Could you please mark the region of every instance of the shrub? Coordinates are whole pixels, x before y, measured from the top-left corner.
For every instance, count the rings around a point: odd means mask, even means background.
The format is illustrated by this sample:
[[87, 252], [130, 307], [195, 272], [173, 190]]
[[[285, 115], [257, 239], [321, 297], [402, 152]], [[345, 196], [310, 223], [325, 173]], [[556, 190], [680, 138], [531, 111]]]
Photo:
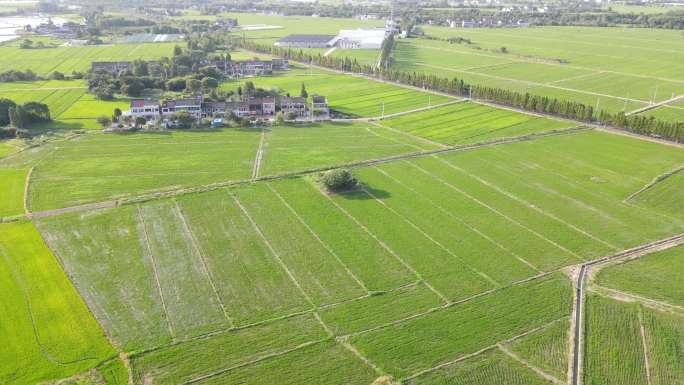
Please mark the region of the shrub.
[[349, 170], [345, 169], [336, 169], [328, 171], [321, 174], [319, 178], [319, 182], [329, 191], [340, 191], [347, 190], [351, 189], [357, 185], [358, 181], [352, 174]]

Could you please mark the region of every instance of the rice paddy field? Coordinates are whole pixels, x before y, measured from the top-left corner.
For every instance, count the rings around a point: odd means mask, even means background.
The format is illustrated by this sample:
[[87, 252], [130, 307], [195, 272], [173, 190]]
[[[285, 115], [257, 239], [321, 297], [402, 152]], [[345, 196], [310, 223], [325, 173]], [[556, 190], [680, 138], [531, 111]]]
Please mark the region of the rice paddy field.
[[616, 265], [602, 270], [597, 278], [596, 283], [601, 286], [661, 301], [676, 306], [684, 306], [684, 282], [680, 273], [681, 267], [684, 262], [684, 247], [680, 246], [662, 252], [649, 255], [643, 258]]
[[63, 129], [93, 129], [100, 128], [96, 121], [99, 116], [111, 116], [115, 108], [127, 110], [131, 102], [127, 99], [121, 98], [110, 101], [96, 100], [94, 96], [87, 93], [87, 84], [82, 80], [60, 81], [51, 80], [47, 81], [25, 82], [0, 83], [0, 98], [7, 98], [18, 104], [29, 102], [40, 102], [48, 105], [53, 121], [40, 127], [58, 130]]
[[[331, 195], [321, 190], [310, 175], [222, 188], [211, 191], [99, 210], [69, 213], [38, 219], [38, 228], [115, 346], [129, 353], [134, 383], [251, 383], [255, 379], [297, 384], [340, 383], [366, 384], [384, 375], [411, 383], [480, 383], [547, 384], [552, 378], [567, 381], [569, 317], [572, 310], [572, 281], [558, 269], [683, 231], [684, 218], [662, 215], [649, 208], [625, 204], [622, 199], [683, 158], [678, 149], [605, 133], [578, 132], [490, 147], [356, 168], [353, 173], [363, 183], [357, 191]], [[266, 133], [301, 142], [302, 149], [313, 146], [304, 140], [318, 129], [329, 141], [342, 143], [349, 138], [338, 137], [324, 127], [282, 127]], [[609, 337], [594, 338], [594, 310], [588, 310], [587, 357], [597, 356]], [[613, 371], [610, 362], [587, 361], [596, 379]], [[269, 160], [265, 150], [266, 163], [305, 164], [298, 160]], [[364, 132], [365, 128], [338, 126], [334, 130]], [[664, 360], [664, 375], [674, 375]], [[596, 144], [611, 151], [594, 152]], [[625, 374], [627, 380], [641, 369]]]
[[23, 49], [11, 46], [0, 46], [0, 67], [6, 70], [12, 69], [25, 71], [29, 69], [40, 75], [48, 75], [55, 71], [69, 74], [74, 71], [86, 72], [90, 67], [91, 61], [114, 61], [143, 59], [156, 60], [164, 56], [171, 56], [176, 43], [156, 43], [152, 44], [128, 44], [85, 46], [75, 46], [40, 49]]
[[[595, 129], [570, 130], [575, 124], [449, 98], [356, 77], [317, 70], [296, 69], [286, 74], [252, 79], [257, 87], [277, 87], [296, 95], [304, 82], [309, 94], [324, 94], [337, 112], [355, 117], [377, 117], [400, 112], [387, 118], [260, 127], [105, 134], [92, 131], [47, 141], [0, 160], [0, 219], [0, 247], [0, 307], [0, 340], [8, 342], [0, 354], [0, 384], [72, 383], [88, 385], [248, 384], [375, 384], [542, 385], [570, 383], [575, 328], [581, 327], [582, 385], [673, 385], [684, 381], [681, 360], [684, 341], [680, 246], [608, 265], [590, 277], [579, 327], [572, 316], [578, 265], [684, 232], [680, 171], [684, 156], [681, 147]], [[44, 82], [0, 86], [0, 94], [42, 93], [65, 127], [107, 113], [127, 101], [99, 102], [68, 83]], [[359, 183], [351, 189], [331, 193], [319, 184], [319, 170], [348, 167]], [[569, 75], [565, 68], [544, 73], [547, 82]], [[227, 82], [222, 88], [232, 90], [243, 83]]]
[[515, 137], [574, 127], [574, 123], [558, 121], [542, 117], [537, 117], [469, 102], [451, 105], [430, 110], [383, 120], [379, 124], [406, 132], [413, 135], [436, 141], [443, 144], [452, 145], [482, 142], [509, 137]]
[[[684, 44], [677, 31], [649, 29], [566, 27], [543, 27], [508, 29], [469, 29], [421, 26], [427, 35], [442, 39], [460, 37], [472, 40], [473, 45], [451, 44], [443, 40], [407, 39], [399, 41], [394, 52], [394, 68], [407, 71], [417, 71], [437, 74], [441, 76], [461, 78], [468, 82], [564, 99], [570, 99], [614, 112], [635, 110], [654, 102], [660, 102], [684, 94], [684, 79], [679, 70]], [[664, 119], [682, 120], [682, 115], [673, 111], [659, 116]], [[635, 49], [642, 53], [634, 56]], [[507, 53], [500, 52], [505, 46]]]
[[[44, 243], [31, 222], [0, 224], [0, 284], [4, 298], [0, 302], [3, 318], [0, 334], [4, 343], [0, 355], [0, 382], [8, 384], [34, 384], [69, 377], [95, 366], [116, 354], [99, 325], [89, 312], [84, 302], [72, 285], [58, 263]], [[17, 357], [21, 358], [22, 365], [17, 365]]]
[[299, 95], [301, 85], [304, 84], [309, 95], [316, 94], [326, 96], [332, 110], [351, 117], [375, 117], [422, 108], [454, 100], [448, 97], [436, 95], [384, 83], [372, 81], [361, 77], [354, 77], [318, 69], [308, 69], [298, 68], [272, 77], [256, 78], [224, 83], [221, 89], [230, 90], [235, 90], [246, 81], [252, 81], [256, 87], [265, 88], [276, 88], [295, 96]]

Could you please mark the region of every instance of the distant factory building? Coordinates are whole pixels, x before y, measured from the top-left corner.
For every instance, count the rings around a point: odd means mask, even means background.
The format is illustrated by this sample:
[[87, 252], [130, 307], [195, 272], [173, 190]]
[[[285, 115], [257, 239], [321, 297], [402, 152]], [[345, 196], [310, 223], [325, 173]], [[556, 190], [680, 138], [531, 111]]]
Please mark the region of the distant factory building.
[[332, 35], [290, 35], [279, 40], [275, 44], [275, 46], [286, 48], [326, 48], [331, 47], [335, 44], [336, 37]]
[[384, 40], [388, 34], [387, 30], [383, 28], [365, 29], [348, 30], [340, 30], [339, 34], [337, 37], [337, 47], [345, 49], [380, 49]]

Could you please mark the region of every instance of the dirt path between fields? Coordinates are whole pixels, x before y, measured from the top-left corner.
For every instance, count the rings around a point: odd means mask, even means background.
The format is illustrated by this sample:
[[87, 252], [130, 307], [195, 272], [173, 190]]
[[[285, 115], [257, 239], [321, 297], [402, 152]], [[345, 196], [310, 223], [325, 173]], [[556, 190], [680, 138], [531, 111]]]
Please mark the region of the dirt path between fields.
[[507, 347], [502, 344], [497, 344], [498, 348], [507, 355], [516, 361], [527, 367], [543, 378], [547, 380], [556, 384], [561, 385], [566, 384], [554, 376], [533, 365], [508, 349]]
[[627, 258], [635, 258], [655, 252], [665, 250], [679, 245], [684, 243], [684, 234], [680, 234], [675, 236], [659, 240], [642, 245], [608, 256], [582, 264], [577, 279], [575, 289], [575, 306], [576, 310], [574, 316], [573, 346], [572, 385], [581, 385], [581, 365], [583, 334], [583, 309], [585, 293], [585, 279], [589, 274], [589, 270], [593, 267], [602, 265], [610, 262]]
[[684, 171], [684, 163], [672, 170], [660, 175], [655, 178], [649, 183], [637, 191], [631, 194], [622, 201], [628, 203], [636, 197], [641, 194], [652, 188], [656, 185], [677, 174], [680, 172]]
[[262, 126], [262, 130], [260, 140], [256, 155], [252, 172], [252, 180], [257, 179], [259, 174], [261, 163], [263, 156], [263, 151], [265, 139], [266, 131]]
[[426, 150], [380, 158], [347, 163], [317, 168], [296, 172], [273, 175], [261, 176], [253, 180], [231, 180], [200, 186], [178, 189], [155, 193], [138, 195], [129, 197], [55, 209], [33, 212], [25, 217], [40, 218], [54, 216], [68, 213], [89, 211], [115, 207], [121, 205], [137, 203], [202, 192], [207, 192], [230, 186], [245, 184], [262, 181], [268, 181], [309, 175], [341, 167], [358, 168], [424, 157], [429, 156], [461, 151], [534, 140], [539, 138], [564, 135], [569, 135], [579, 132], [591, 130], [590, 128], [572, 128], [564, 130], [552, 131], [511, 138], [500, 139], [491, 141], [449, 147], [432, 150]]

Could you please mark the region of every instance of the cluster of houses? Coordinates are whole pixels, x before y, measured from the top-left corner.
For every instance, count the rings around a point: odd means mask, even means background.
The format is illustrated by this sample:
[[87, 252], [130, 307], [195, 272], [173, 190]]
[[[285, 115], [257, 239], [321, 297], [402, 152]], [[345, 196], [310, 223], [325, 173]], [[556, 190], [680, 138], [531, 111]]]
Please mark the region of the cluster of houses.
[[61, 24], [55, 24], [50, 18], [48, 21], [39, 25], [31, 30], [37, 34], [46, 35], [66, 39], [70, 39], [81, 35], [86, 32], [86, 26], [83, 24], [72, 22], [65, 22]]
[[281, 111], [287, 120], [330, 120], [330, 112], [326, 96], [313, 95], [310, 102], [305, 97], [265, 97], [261, 98], [249, 97], [239, 101], [205, 101], [202, 96], [195, 96], [178, 99], [170, 99], [159, 101], [147, 99], [132, 99], [130, 105], [130, 109], [122, 114], [133, 119], [142, 118], [147, 122], [160, 122], [172, 125], [175, 113], [186, 111], [198, 121], [204, 118], [214, 118], [214, 123], [222, 122], [221, 118], [231, 114], [231, 113], [240, 118], [256, 118], [264, 120], [274, 120], [277, 111]]
[[[270, 75], [275, 71], [282, 71], [290, 69], [288, 59], [275, 58], [271, 60], [247, 60], [243, 61], [223, 60], [205, 60], [199, 64], [204, 67], [209, 66], [215, 67], [221, 71], [227, 76], [233, 78]], [[132, 71], [133, 67], [133, 63], [129, 61], [110, 61], [106, 62], [92, 62], [91, 67], [91, 72], [105, 72], [113, 74], [117, 74], [127, 71]], [[147, 64], [154, 64], [159, 63], [156, 61], [148, 61]]]

